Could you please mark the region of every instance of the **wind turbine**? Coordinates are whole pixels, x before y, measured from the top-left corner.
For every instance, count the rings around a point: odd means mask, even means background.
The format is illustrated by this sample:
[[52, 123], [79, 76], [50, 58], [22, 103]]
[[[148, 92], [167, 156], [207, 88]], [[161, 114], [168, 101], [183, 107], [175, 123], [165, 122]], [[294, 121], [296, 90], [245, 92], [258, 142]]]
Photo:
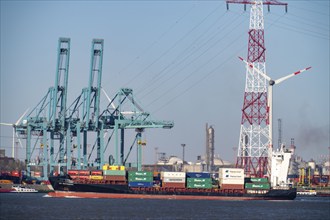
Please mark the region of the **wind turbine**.
[[273, 113], [272, 115], [273, 109], [273, 93], [272, 95], [273, 86], [282, 82], [307, 70], [311, 69], [311, 67], [308, 67], [304, 69], [297, 71], [286, 76], [280, 78], [276, 80], [271, 79], [271, 77], [262, 72], [258, 69], [251, 63], [247, 62], [247, 61], [240, 57], [238, 58], [245, 63], [251, 68], [253, 69], [268, 80], [269, 84], [268, 89], [268, 98], [267, 96], [268, 101], [267, 106], [268, 106], [269, 120], [269, 134], [271, 142], [271, 146], [273, 146], [272, 142], [273, 140], [272, 135], [273, 137], [272, 131], [273, 127], [272, 129], [273, 123], [272, 124], [273, 119]]
[[29, 109], [29, 107], [14, 124], [10, 123], [0, 123], [0, 125], [8, 126], [12, 126], [13, 127], [12, 136], [12, 158], [15, 158], [15, 134], [17, 138], [21, 146], [22, 146], [22, 144], [17, 134], [16, 133], [16, 127], [20, 122], [24, 116], [25, 116]]

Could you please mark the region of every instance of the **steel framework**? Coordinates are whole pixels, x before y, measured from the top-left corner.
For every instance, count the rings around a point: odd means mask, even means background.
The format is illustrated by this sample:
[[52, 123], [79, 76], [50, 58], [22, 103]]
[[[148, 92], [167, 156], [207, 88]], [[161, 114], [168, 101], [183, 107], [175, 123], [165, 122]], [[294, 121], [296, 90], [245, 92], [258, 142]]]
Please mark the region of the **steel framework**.
[[246, 67], [246, 79], [241, 121], [239, 142], [236, 167], [244, 168], [246, 174], [252, 176], [261, 177], [265, 175], [270, 175], [270, 165], [267, 158], [271, 157], [272, 147], [272, 142], [270, 134], [269, 119], [269, 113], [267, 105], [267, 81], [256, 69], [260, 70], [261, 72], [266, 73], [266, 64], [264, 30], [263, 5], [283, 5], [287, 6], [287, 4], [276, 1], [237, 1], [233, 0], [231, 1], [226, 1], [228, 10], [228, 3], [247, 4], [251, 4], [249, 29], [248, 50], [247, 59], [249, 63], [253, 63], [255, 68]]

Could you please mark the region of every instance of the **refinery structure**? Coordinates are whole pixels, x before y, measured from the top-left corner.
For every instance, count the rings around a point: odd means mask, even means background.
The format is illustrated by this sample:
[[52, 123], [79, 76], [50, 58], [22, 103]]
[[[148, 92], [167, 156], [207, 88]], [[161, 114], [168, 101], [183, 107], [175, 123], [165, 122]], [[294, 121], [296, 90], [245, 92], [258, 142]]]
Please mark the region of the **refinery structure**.
[[[181, 144], [183, 151], [182, 158], [175, 156], [166, 157], [166, 153], [156, 153], [156, 163], [151, 165], [142, 165], [142, 146], [146, 144], [142, 139], [142, 133], [149, 128], [172, 128], [175, 124], [171, 121], [153, 120], [148, 112], [137, 102], [132, 89], [128, 88], [122, 88], [111, 98], [103, 91], [108, 101], [106, 108], [101, 109], [100, 100], [102, 92], [102, 71], [104, 39], [92, 39], [90, 65], [88, 85], [81, 92], [71, 104], [67, 103], [69, 76], [70, 48], [71, 38], [60, 38], [58, 42], [57, 61], [54, 86], [49, 88], [45, 95], [35, 107], [29, 112], [24, 113], [15, 124], [10, 124], [13, 128], [13, 141], [15, 137], [26, 140], [26, 172], [29, 176], [33, 172], [32, 167], [42, 167], [40, 178], [46, 180], [49, 175], [65, 173], [69, 170], [86, 170], [90, 169], [101, 170], [105, 164], [111, 165], [124, 166], [128, 164], [127, 159], [135, 145], [137, 149], [136, 171], [144, 169], [155, 170], [166, 169], [172, 171], [197, 172], [204, 172], [215, 173], [221, 168], [238, 168], [244, 170], [244, 176], [251, 178], [269, 178], [273, 187], [292, 183], [305, 183], [307, 178], [311, 181], [311, 176], [320, 176], [319, 182], [326, 181], [322, 179], [322, 175], [330, 175], [329, 163], [325, 162], [323, 167], [317, 165], [311, 161], [306, 164], [295, 154], [295, 148], [293, 139], [289, 148], [279, 141], [278, 147], [274, 149], [272, 105], [272, 86], [311, 68], [306, 68], [274, 81], [266, 72], [266, 50], [264, 36], [264, 25], [263, 6], [277, 5], [284, 6], [287, 11], [287, 3], [282, 3], [275, 0], [266, 1], [226, 0], [228, 10], [230, 4], [238, 4], [251, 5], [248, 44], [247, 59], [240, 58], [246, 69], [246, 77], [237, 154], [236, 162], [232, 164], [215, 155], [215, 127], [206, 123], [205, 129], [205, 150], [204, 155], [198, 156], [196, 162], [185, 161], [185, 144]], [[129, 150], [125, 150], [125, 129], [133, 129], [136, 133], [133, 145]], [[113, 144], [114, 155], [104, 155], [110, 144], [111, 140]], [[36, 154], [36, 145], [41, 147], [37, 164], [33, 159]], [[87, 147], [88, 143], [93, 143], [92, 148]], [[12, 157], [15, 155], [13, 142]]]

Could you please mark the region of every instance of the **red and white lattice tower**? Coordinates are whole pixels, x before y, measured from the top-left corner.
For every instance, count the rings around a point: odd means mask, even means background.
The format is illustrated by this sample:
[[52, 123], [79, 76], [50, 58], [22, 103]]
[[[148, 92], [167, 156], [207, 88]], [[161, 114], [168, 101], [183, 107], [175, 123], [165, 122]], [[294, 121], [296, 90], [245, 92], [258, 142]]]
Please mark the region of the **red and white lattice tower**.
[[246, 81], [243, 104], [239, 142], [236, 167], [244, 168], [246, 174], [252, 176], [261, 177], [265, 175], [270, 175], [270, 164], [268, 161], [271, 157], [272, 150], [271, 129], [269, 125], [269, 110], [267, 106], [267, 94], [268, 84], [265, 77], [258, 72], [266, 73], [266, 64], [264, 32], [264, 28], [263, 5], [283, 5], [287, 6], [287, 4], [276, 1], [267, 1], [232, 0], [226, 1], [228, 10], [228, 3], [251, 4], [250, 18], [248, 47], [247, 62], [253, 64], [254, 68], [246, 67]]

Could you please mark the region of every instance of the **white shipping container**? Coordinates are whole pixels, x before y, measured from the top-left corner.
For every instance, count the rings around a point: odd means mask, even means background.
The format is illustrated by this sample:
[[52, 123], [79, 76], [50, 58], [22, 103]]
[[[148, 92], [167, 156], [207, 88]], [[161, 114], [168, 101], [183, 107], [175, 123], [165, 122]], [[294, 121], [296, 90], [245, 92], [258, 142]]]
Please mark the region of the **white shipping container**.
[[238, 168], [220, 168], [219, 171], [220, 177], [223, 174], [233, 174], [237, 175], [241, 174], [244, 175], [244, 169]]
[[233, 179], [231, 178], [239, 179], [243, 179], [244, 181], [244, 174], [236, 174], [224, 173], [220, 175], [219, 174], [219, 178], [228, 179]]
[[161, 172], [161, 178], [171, 177], [169, 178], [174, 177], [184, 178], [186, 177], [186, 173], [184, 172]]
[[244, 179], [219, 179], [219, 184], [244, 184]]
[[165, 177], [164, 179], [163, 177], [163, 182], [172, 183], [185, 183], [185, 179], [186, 181], [185, 177]]

